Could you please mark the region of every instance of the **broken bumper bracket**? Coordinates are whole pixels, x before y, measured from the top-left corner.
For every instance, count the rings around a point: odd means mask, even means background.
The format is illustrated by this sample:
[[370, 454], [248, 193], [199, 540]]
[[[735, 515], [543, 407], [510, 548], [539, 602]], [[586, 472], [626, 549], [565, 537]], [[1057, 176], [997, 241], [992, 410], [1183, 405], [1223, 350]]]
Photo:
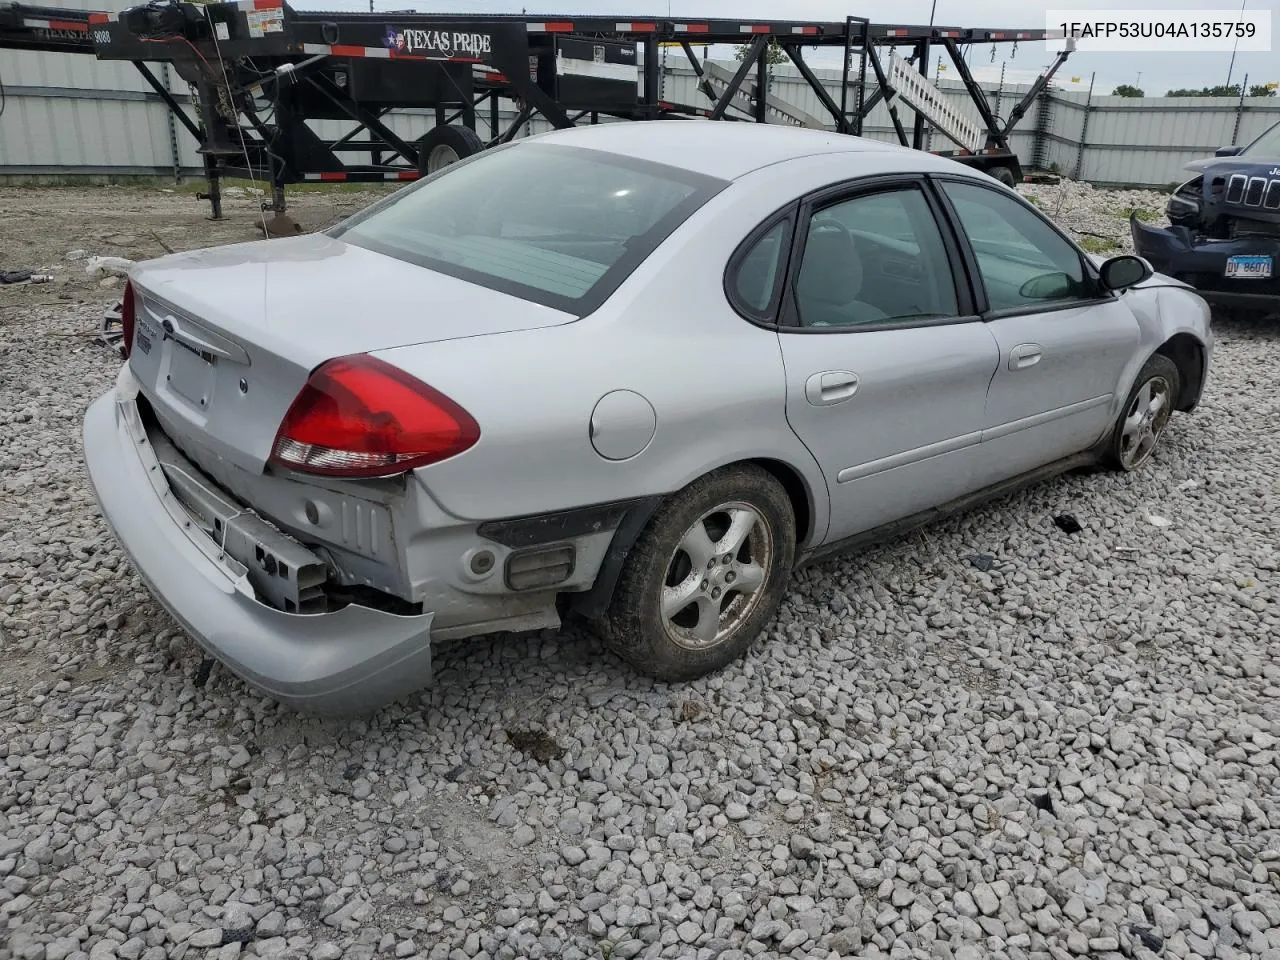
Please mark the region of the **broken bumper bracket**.
[[244, 567], [249, 580], [262, 601], [287, 613], [324, 613], [327, 607], [323, 586], [327, 578], [327, 566], [317, 554], [279, 531], [251, 511], [241, 507], [208, 482], [163, 434], [156, 430], [148, 430], [149, 439], [157, 459], [174, 494], [196, 521], [217, 544], [224, 554]]

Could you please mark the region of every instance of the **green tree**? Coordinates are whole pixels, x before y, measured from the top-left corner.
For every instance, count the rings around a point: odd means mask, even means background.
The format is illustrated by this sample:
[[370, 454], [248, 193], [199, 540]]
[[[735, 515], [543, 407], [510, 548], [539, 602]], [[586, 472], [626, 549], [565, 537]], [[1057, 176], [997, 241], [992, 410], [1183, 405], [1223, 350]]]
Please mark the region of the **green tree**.
[[1121, 84], [1112, 91], [1112, 96], [1117, 96], [1131, 98], [1142, 98], [1146, 95], [1143, 90], [1133, 85], [1125, 84]]
[[[771, 38], [768, 46], [765, 51], [765, 60], [767, 67], [765, 82], [766, 90], [771, 89], [773, 78], [773, 66], [785, 62], [788, 58], [786, 53], [777, 42], [776, 38]], [[735, 59], [740, 62], [746, 59], [750, 50], [750, 44], [742, 44], [737, 47], [735, 54]]]
[[1167, 91], [1166, 96], [1173, 97], [1239, 97], [1241, 93], [1241, 88], [1239, 84], [1210, 86], [1197, 89], [1185, 88]]
[[1256, 84], [1249, 87], [1249, 97], [1274, 97], [1278, 94], [1275, 86], [1267, 84]]
[[[788, 59], [786, 54], [774, 37], [770, 42], [765, 54], [766, 63], [770, 65], [781, 64]], [[735, 59], [740, 62], [746, 58], [750, 48], [750, 44], [741, 44], [736, 48]]]

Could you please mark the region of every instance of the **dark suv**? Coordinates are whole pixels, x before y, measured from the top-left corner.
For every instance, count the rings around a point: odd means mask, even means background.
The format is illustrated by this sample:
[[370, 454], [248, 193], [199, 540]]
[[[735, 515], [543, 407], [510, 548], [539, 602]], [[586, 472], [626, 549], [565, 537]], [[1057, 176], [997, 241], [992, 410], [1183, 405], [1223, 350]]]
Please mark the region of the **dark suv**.
[[1280, 255], [1280, 122], [1244, 147], [1221, 147], [1214, 156], [1187, 165], [1197, 176], [1178, 187], [1166, 205], [1171, 227], [1163, 228], [1145, 224], [1131, 214], [1130, 223], [1136, 250], [1159, 272], [1191, 284], [1210, 304], [1244, 311], [1269, 313], [1280, 311], [1280, 275], [1276, 270]]

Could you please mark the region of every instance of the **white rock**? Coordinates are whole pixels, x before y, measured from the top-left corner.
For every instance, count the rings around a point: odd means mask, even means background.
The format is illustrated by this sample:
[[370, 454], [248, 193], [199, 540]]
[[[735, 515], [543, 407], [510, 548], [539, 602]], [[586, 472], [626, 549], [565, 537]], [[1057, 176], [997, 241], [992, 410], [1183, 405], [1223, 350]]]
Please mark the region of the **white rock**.
[[304, 814], [300, 813], [294, 813], [284, 818], [281, 822], [281, 830], [285, 837], [292, 838], [298, 838], [306, 828], [306, 818]]
[[987, 916], [993, 916], [999, 911], [1000, 899], [989, 884], [980, 883], [973, 889], [973, 900], [981, 912]]
[[[1160, 955], [1271, 956], [1280, 914], [1268, 894], [1280, 874], [1276, 655], [1280, 465], [1270, 429], [1280, 416], [1280, 376], [1271, 324], [1218, 322], [1215, 367], [1199, 410], [1175, 417], [1155, 458], [1131, 475], [1094, 474], [1053, 480], [856, 556], [825, 561], [798, 572], [780, 611], [747, 657], [704, 679], [670, 687], [641, 680], [574, 623], [555, 642], [517, 637], [439, 646], [436, 685], [371, 717], [340, 723], [297, 715], [252, 692], [221, 666], [195, 687], [202, 654], [151, 597], [101, 520], [81, 467], [80, 414], [116, 380], [119, 359], [66, 334], [96, 326], [107, 296], [94, 285], [66, 283], [55, 306], [16, 301], [1, 307], [0, 370], [0, 437], [0, 938], [15, 955], [122, 960], [270, 955], [294, 958], [600, 956], [607, 940], [615, 957], [798, 957], [1002, 957], [1139, 955], [1132, 924], [1168, 941]], [[189, 221], [190, 195], [71, 189], [39, 193], [40, 211], [72, 194], [88, 207], [35, 218], [31, 191], [0, 191], [9, 244], [64, 251], [113, 234], [122, 210], [138, 223], [163, 223], [184, 250], [244, 237], [244, 223]], [[1163, 195], [1066, 186], [1022, 186], [1065, 224], [1128, 247], [1127, 207], [1161, 210]], [[510, 747], [512, 732], [542, 731], [557, 746], [543, 759]], [[1060, 536], [1048, 518], [1070, 510], [1082, 519], [1085, 535]], [[292, 202], [324, 212], [353, 196], [300, 194]], [[213, 937], [254, 932], [246, 948]], [[978, 552], [999, 560], [985, 571], [967, 561]], [[1177, 519], [1156, 529], [1146, 515]]]

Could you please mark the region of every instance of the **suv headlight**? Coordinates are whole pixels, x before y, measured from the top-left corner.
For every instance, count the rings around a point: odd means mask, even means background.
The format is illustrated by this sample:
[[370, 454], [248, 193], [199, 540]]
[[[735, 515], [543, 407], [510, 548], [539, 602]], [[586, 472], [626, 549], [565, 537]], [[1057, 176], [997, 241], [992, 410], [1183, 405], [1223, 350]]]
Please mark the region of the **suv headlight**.
[[1202, 209], [1202, 195], [1203, 177], [1197, 177], [1180, 185], [1168, 201], [1166, 212], [1172, 224], [1190, 226], [1198, 222]]

